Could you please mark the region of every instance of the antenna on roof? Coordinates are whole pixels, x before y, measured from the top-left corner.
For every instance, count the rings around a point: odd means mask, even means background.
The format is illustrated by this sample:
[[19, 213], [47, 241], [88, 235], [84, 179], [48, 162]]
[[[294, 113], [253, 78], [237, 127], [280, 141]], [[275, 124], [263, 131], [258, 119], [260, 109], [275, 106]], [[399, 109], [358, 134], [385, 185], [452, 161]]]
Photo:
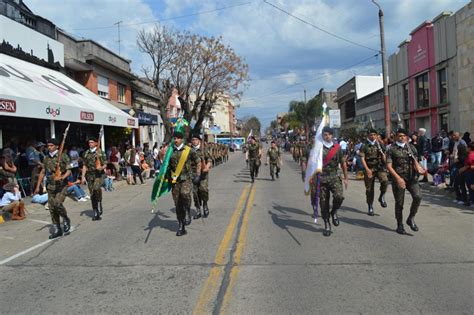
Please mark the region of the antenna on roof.
[[119, 21], [113, 24], [116, 25], [117, 25], [118, 29], [118, 45], [119, 57], [121, 54], [121, 41], [120, 28], [120, 24], [124, 22], [123, 21]]

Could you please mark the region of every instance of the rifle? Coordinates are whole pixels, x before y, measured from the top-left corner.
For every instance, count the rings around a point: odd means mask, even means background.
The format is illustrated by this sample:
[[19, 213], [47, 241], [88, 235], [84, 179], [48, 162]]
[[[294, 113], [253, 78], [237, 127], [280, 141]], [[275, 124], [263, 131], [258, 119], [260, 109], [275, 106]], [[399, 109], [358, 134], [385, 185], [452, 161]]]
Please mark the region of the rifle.
[[104, 133], [104, 130], [103, 125], [100, 130], [99, 135], [96, 154], [96, 159], [95, 164], [96, 170], [99, 170], [102, 166], [100, 161], [101, 145], [101, 140]]
[[[420, 165], [418, 160], [415, 156], [412, 150], [409, 142], [407, 142], [406, 145], [407, 145], [408, 155], [412, 160], [414, 162], [414, 166], [417, 172], [421, 175], [423, 175], [427, 173], [427, 170], [426, 170]], [[400, 117], [399, 113], [397, 113], [398, 119], [398, 127], [403, 127], [402, 121]]]
[[56, 167], [54, 177], [55, 180], [58, 181], [60, 180], [61, 174], [60, 163], [62, 159], [62, 155], [64, 150], [65, 142], [70, 126], [70, 124], [69, 123], [65, 130], [63, 136], [63, 138], [58, 151], [58, 157], [56, 163]]

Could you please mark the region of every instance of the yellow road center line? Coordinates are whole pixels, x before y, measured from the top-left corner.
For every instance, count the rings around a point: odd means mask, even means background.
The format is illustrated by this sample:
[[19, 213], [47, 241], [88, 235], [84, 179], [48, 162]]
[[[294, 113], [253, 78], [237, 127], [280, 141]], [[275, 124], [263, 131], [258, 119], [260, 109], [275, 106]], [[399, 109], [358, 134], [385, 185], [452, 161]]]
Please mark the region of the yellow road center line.
[[217, 251], [214, 262], [215, 266], [211, 268], [209, 275], [202, 289], [197, 303], [193, 311], [193, 314], [205, 314], [210, 313], [208, 307], [212, 298], [216, 293], [218, 284], [224, 269], [224, 266], [228, 249], [243, 209], [245, 201], [249, 191], [250, 185], [247, 185], [244, 189], [239, 199], [236, 207]]
[[236, 282], [239, 272], [239, 267], [246, 242], [247, 238], [248, 224], [255, 195], [256, 187], [257, 186], [253, 186], [249, 198], [242, 222], [242, 225], [238, 237], [238, 241], [236, 250], [234, 254], [234, 265], [231, 270], [229, 278], [229, 283], [226, 292], [225, 292], [220, 312], [221, 314], [225, 314], [231, 297], [233, 292], [232, 292]]

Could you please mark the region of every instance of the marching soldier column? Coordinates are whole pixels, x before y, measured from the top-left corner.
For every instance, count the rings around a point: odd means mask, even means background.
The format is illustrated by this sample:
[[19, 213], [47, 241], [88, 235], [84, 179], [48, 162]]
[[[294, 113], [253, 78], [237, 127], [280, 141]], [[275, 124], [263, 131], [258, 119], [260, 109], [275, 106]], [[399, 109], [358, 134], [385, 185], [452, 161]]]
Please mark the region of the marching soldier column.
[[[204, 148], [199, 134], [195, 134], [192, 138], [192, 149], [198, 157], [200, 161], [200, 164], [197, 163], [197, 159], [192, 161], [193, 174], [194, 178], [193, 183], [193, 193], [194, 201], [196, 209], [196, 214], [193, 219], [199, 219], [203, 215], [206, 219], [209, 214], [208, 202], [209, 198], [209, 188], [208, 183], [209, 175], [209, 171], [212, 165], [210, 155], [207, 149], [208, 148]], [[200, 175], [198, 175], [198, 167], [201, 167]], [[203, 213], [200, 211], [202, 206]]]

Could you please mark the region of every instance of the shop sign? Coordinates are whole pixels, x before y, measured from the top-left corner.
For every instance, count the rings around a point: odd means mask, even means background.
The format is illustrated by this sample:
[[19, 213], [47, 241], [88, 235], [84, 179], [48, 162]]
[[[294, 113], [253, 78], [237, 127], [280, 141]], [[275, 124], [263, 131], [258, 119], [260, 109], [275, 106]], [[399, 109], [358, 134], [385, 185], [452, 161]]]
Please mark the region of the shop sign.
[[86, 121], [94, 121], [94, 114], [93, 112], [89, 112], [81, 111], [80, 115], [80, 119]]
[[137, 117], [139, 121], [139, 124], [146, 125], [157, 125], [158, 123], [158, 119], [157, 115], [155, 115], [139, 111], [137, 113]]
[[108, 121], [112, 123], [116, 123], [117, 120], [116, 116], [109, 116], [108, 119]]
[[0, 100], [0, 112], [6, 112], [15, 113], [16, 111], [16, 102], [15, 100], [1, 99]]
[[135, 120], [133, 119], [127, 119], [127, 124], [130, 126], [135, 126]]
[[59, 116], [60, 116], [61, 112], [61, 108], [60, 107], [56, 108], [49, 106], [45, 109], [47, 115], [51, 115], [53, 118]]

